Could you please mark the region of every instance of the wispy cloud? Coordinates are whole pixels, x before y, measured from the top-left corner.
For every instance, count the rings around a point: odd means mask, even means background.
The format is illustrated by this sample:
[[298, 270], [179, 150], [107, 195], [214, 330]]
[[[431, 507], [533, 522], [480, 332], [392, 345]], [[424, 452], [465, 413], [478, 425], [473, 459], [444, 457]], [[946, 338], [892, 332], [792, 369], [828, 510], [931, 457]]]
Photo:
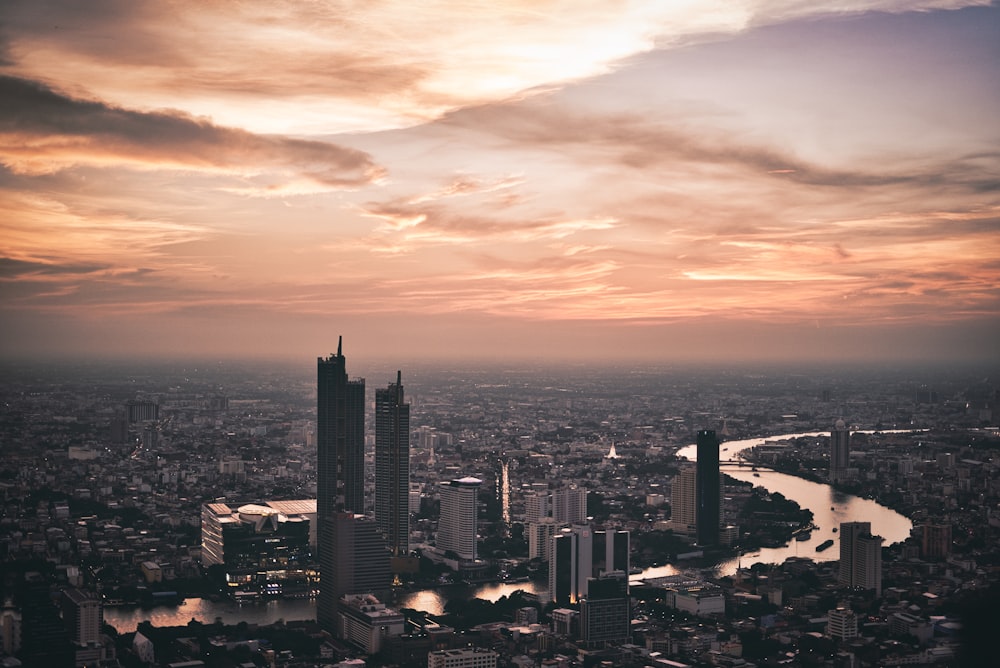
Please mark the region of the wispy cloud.
[[0, 108], [0, 161], [15, 172], [33, 174], [48, 173], [81, 164], [103, 166], [121, 165], [144, 169], [167, 168], [191, 170], [222, 174], [266, 177], [278, 187], [290, 181], [305, 181], [328, 188], [349, 188], [369, 183], [383, 175], [383, 171], [363, 152], [318, 141], [260, 136], [241, 130], [216, 126], [206, 119], [194, 118], [179, 112], [139, 112], [68, 97], [36, 82], [0, 75], [0, 96], [5, 102]]

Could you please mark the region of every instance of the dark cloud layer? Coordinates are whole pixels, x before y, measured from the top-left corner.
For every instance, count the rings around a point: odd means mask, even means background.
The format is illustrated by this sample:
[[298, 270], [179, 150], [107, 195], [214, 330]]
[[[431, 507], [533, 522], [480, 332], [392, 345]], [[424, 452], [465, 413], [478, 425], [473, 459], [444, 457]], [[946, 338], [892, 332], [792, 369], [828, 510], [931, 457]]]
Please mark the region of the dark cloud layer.
[[[10, 166], [30, 162], [23, 170], [45, 171], [81, 161], [169, 164], [188, 168], [259, 173], [273, 170], [288, 171], [314, 182], [333, 187], [350, 187], [368, 183], [382, 175], [384, 171], [364, 152], [317, 141], [256, 135], [242, 130], [220, 127], [210, 121], [171, 111], [139, 112], [68, 97], [40, 83], [10, 76], [0, 76], [0, 132], [7, 136], [0, 158]], [[87, 156], [80, 155], [85, 147]]]

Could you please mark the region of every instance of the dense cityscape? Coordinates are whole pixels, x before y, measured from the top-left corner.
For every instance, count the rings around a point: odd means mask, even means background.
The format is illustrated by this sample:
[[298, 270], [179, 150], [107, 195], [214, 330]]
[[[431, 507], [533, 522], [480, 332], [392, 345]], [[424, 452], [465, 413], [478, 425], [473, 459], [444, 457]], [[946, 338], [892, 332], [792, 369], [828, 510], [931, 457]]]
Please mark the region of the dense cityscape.
[[1000, 387], [984, 369], [927, 368], [787, 369], [580, 366], [540, 369], [500, 366], [371, 368], [380, 361], [350, 358], [348, 341], [315, 365], [7, 363], [3, 388], [0, 547], [3, 571], [2, 666], [424, 666], [492, 668], [496, 666], [793, 666], [990, 665], [984, 650], [998, 619], [992, 599], [1000, 590], [1000, 485], [996, 413]]

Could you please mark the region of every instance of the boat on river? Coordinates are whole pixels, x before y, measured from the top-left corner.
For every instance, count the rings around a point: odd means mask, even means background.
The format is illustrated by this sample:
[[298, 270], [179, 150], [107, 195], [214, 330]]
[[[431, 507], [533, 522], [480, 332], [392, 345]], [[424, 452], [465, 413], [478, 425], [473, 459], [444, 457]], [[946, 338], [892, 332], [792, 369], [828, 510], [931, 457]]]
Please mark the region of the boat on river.
[[834, 542], [831, 538], [816, 546], [816, 552], [821, 552], [827, 549], [832, 546]]

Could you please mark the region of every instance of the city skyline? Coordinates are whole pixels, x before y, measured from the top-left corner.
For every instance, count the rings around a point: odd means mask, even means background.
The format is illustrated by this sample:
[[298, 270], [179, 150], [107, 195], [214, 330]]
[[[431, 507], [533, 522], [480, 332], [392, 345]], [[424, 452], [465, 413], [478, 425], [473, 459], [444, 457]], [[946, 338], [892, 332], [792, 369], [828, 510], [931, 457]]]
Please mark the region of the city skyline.
[[[331, 330], [349, 337], [355, 355], [398, 360], [456, 358], [583, 360], [847, 360], [997, 359], [1000, 100], [994, 65], [1000, 58], [1000, 6], [979, 0], [881, 0], [859, 5], [845, 2], [551, 3], [412, 7], [394, 2], [345, 9], [328, 3], [247, 5], [182, 2], [162, 5], [52, 2], [5, 2], [0, 9], [0, 178], [3, 356], [293, 357], [328, 348]], [[403, 319], [408, 336], [388, 336]]]

